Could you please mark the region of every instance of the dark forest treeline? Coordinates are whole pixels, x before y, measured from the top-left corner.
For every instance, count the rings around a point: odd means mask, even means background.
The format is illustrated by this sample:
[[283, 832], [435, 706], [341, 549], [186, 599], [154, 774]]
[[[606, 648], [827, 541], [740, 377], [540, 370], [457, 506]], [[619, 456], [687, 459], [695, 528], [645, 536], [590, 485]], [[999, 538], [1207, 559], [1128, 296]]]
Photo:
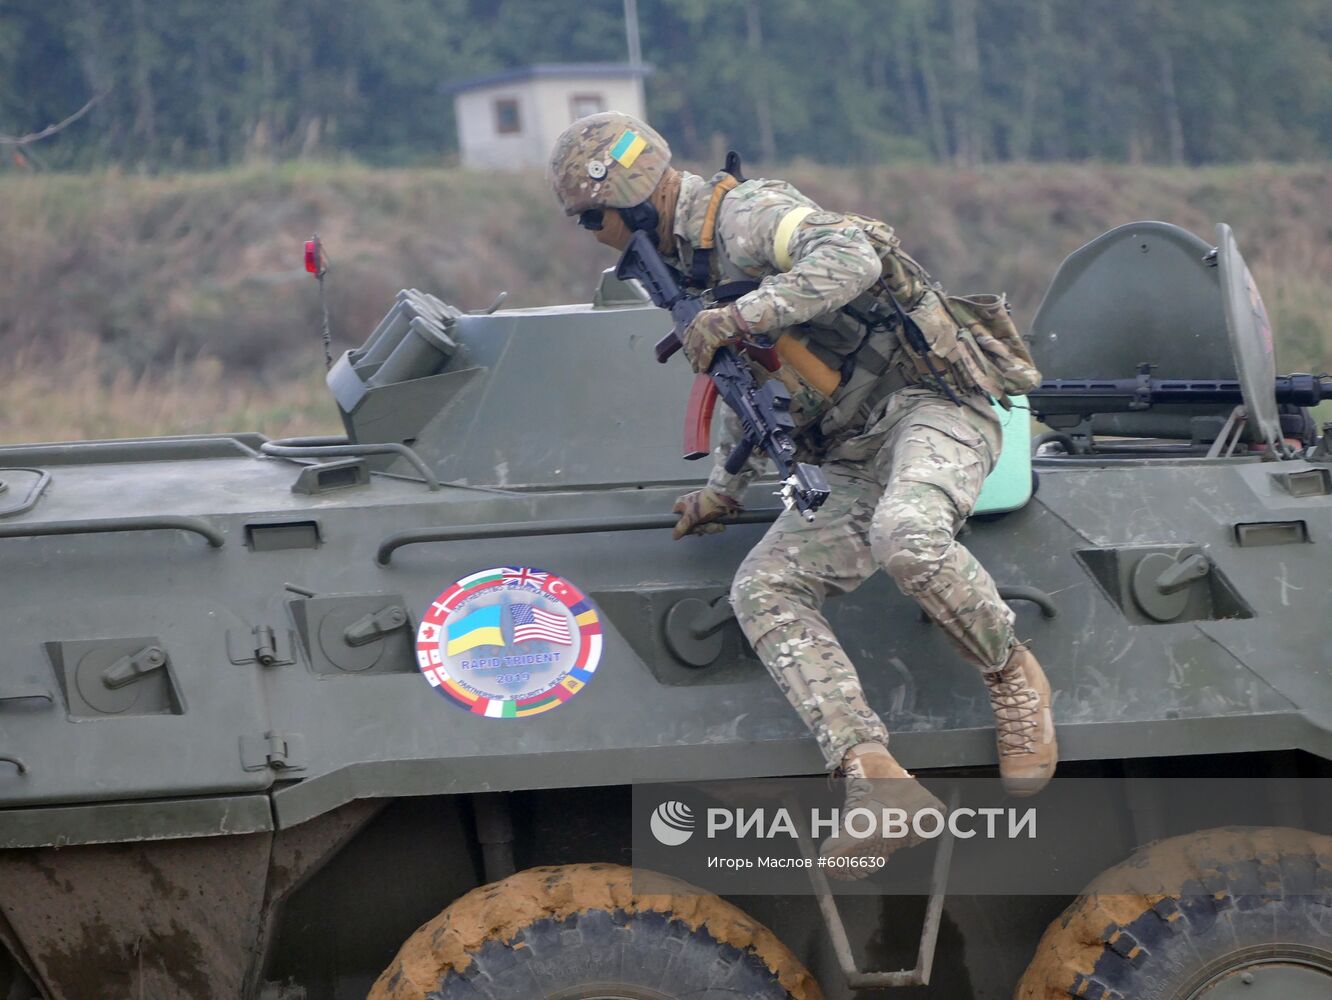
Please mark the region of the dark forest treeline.
[[[1332, 153], [1332, 2], [1325, 0], [675, 0], [638, 0], [643, 56], [657, 68], [647, 85], [650, 116], [688, 158], [707, 159], [729, 143], [762, 160], [803, 158], [853, 164], [912, 159], [967, 164], [1012, 160], [1083, 160], [1177, 163], [1323, 159]], [[95, 95], [104, 95], [87, 115], [50, 140], [24, 147], [33, 167], [209, 168], [251, 159], [346, 154], [381, 164], [437, 161], [455, 147], [451, 102], [441, 85], [476, 74], [536, 62], [625, 60], [622, 0], [197, 0], [0, 0], [0, 134], [21, 135], [62, 119]]]

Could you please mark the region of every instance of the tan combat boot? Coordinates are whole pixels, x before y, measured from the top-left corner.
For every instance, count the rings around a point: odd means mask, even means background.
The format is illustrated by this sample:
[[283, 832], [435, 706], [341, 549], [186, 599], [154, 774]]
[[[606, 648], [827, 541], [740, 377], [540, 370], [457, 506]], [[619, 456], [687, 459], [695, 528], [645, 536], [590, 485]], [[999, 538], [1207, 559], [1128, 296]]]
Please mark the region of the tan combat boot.
[[[845, 754], [840, 772], [845, 778], [846, 799], [842, 808], [843, 828], [823, 842], [820, 855], [831, 863], [822, 869], [828, 878], [851, 881], [869, 876], [881, 868], [875, 859], [885, 859], [897, 850], [913, 846], [923, 841], [910, 824], [918, 812], [928, 808], [937, 810], [942, 817], [946, 811], [944, 805], [913, 778], [892, 756], [884, 745], [877, 743], [860, 743]], [[899, 809], [905, 814], [905, 830], [898, 836], [892, 826], [883, 827], [882, 811], [886, 809]], [[852, 809], [866, 809], [872, 814], [873, 820], [858, 814], [853, 827], [856, 832], [868, 832], [868, 836], [858, 837], [847, 828], [846, 817]], [[933, 829], [936, 824], [931, 822], [927, 829]]]
[[1039, 792], [1054, 774], [1058, 758], [1057, 743], [1051, 708], [1052, 698], [1050, 684], [1034, 655], [1024, 645], [1014, 646], [1006, 663], [1000, 671], [983, 673], [995, 717], [997, 746], [1001, 779], [1006, 790], [1015, 796], [1028, 796]]

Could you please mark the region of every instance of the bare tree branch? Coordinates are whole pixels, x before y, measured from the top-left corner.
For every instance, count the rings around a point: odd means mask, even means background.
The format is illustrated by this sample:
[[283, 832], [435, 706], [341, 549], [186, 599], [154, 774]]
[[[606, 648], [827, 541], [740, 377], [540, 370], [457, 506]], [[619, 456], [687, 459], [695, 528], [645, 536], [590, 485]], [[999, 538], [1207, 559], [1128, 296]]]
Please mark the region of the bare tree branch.
[[106, 91], [102, 91], [91, 98], [77, 111], [58, 123], [50, 125], [40, 131], [17, 137], [0, 134], [0, 145], [23, 146], [39, 141], [57, 133], [81, 118], [106, 95]]

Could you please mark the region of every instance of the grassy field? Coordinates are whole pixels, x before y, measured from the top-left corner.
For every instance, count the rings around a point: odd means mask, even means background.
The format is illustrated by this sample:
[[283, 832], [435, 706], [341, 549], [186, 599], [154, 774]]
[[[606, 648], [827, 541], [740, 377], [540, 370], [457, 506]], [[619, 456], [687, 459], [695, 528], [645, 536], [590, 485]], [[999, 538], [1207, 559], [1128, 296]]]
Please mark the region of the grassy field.
[[342, 432], [336, 409], [324, 385], [322, 364], [280, 382], [245, 373], [228, 373], [216, 358], [205, 358], [135, 373], [127, 366], [115, 364], [100, 345], [86, 340], [58, 358], [38, 361], [26, 351], [0, 365], [0, 442], [79, 440], [261, 429], [272, 437]]
[[[336, 430], [336, 415], [323, 390], [317, 288], [301, 267], [301, 241], [317, 229], [334, 261], [328, 280], [335, 348], [354, 346], [373, 328], [401, 286], [426, 289], [465, 309], [484, 308], [503, 289], [516, 306], [587, 300], [601, 269], [615, 259], [563, 218], [540, 175], [495, 176], [458, 170], [376, 170], [354, 165], [292, 164], [159, 178], [117, 174], [0, 177], [0, 442], [253, 429], [274, 435]], [[1055, 268], [1066, 254], [1113, 225], [1149, 217], [1175, 222], [1207, 238], [1217, 220], [1232, 224], [1273, 314], [1282, 369], [1332, 369], [1332, 216], [1332, 172], [1324, 165], [1177, 170], [1100, 166], [1010, 166], [977, 172], [919, 167], [852, 171], [796, 164], [777, 170], [823, 204], [880, 215], [895, 225], [906, 246], [952, 290], [1008, 290], [1021, 321], [1028, 322]]]

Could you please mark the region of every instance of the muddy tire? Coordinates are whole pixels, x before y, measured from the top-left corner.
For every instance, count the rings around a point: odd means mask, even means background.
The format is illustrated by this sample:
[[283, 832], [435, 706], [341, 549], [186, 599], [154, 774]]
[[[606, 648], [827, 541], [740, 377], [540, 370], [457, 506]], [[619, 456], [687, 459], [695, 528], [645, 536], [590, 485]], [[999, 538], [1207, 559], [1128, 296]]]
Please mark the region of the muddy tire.
[[683, 891], [683, 884], [659, 878], [652, 893], [634, 892], [629, 868], [611, 865], [572, 865], [531, 869], [466, 894], [415, 932], [376, 983], [367, 1000], [497, 1000], [753, 1000], [823, 1000], [818, 986], [789, 950], [765, 927], [716, 896]]
[[1047, 929], [1015, 993], [1015, 1000], [1237, 1000], [1310, 1000], [1332, 996], [1332, 837], [1286, 828], [1223, 828], [1169, 839], [1144, 848], [1119, 865], [1106, 871]]

